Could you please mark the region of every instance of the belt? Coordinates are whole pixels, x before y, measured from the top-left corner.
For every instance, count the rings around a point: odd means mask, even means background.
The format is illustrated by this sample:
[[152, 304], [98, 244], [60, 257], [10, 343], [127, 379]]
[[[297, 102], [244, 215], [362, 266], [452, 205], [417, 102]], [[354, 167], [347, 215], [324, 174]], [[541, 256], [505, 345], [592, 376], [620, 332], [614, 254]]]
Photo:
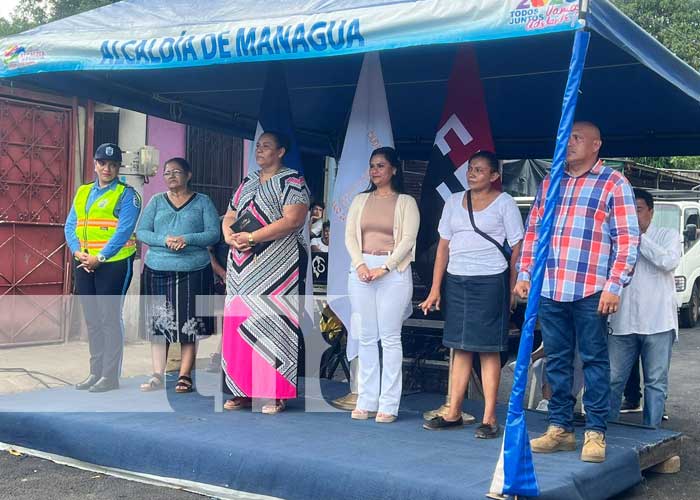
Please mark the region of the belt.
[[363, 254], [367, 255], [380, 256], [387, 256], [391, 255], [391, 251], [376, 251], [372, 252], [366, 251], [363, 250]]

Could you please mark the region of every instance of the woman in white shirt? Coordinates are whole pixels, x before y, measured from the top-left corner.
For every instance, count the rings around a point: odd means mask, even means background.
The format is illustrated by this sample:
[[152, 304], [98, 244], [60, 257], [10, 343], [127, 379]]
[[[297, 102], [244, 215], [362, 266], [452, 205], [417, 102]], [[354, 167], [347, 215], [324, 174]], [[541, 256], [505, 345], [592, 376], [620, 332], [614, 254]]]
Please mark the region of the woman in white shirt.
[[[467, 175], [470, 190], [454, 194], [446, 201], [438, 228], [440, 236], [434, 268], [432, 286], [428, 297], [420, 306], [425, 313], [432, 308], [440, 309], [443, 279], [447, 273], [445, 282], [446, 308], [443, 344], [455, 351], [451, 376], [450, 407], [448, 415], [437, 416], [424, 424], [424, 428], [432, 430], [462, 427], [462, 404], [472, 370], [474, 353], [478, 353], [481, 364], [481, 379], [484, 391], [485, 407], [482, 422], [474, 434], [479, 438], [495, 438], [500, 430], [495, 413], [497, 394], [500, 381], [500, 352], [507, 350], [509, 314], [512, 300], [510, 291], [514, 286], [515, 268], [523, 235], [523, 225], [521, 215], [513, 198], [492, 186], [500, 177], [498, 161], [493, 152], [481, 151], [470, 157]], [[506, 240], [513, 252], [510, 256], [504, 246]]]
[[[369, 173], [371, 183], [369, 189], [354, 198], [348, 211], [345, 239], [346, 246], [352, 262], [348, 283], [348, 290], [352, 311], [350, 334], [359, 335], [359, 393], [356, 406], [351, 415], [352, 419], [365, 420], [376, 413], [376, 423], [391, 423], [397, 418], [402, 388], [402, 353], [401, 332], [403, 321], [411, 314], [412, 280], [411, 263], [414, 259], [416, 239], [419, 225], [419, 210], [413, 197], [403, 193], [401, 165], [395, 150], [387, 147], [377, 149], [371, 154]], [[378, 341], [382, 344], [382, 368], [380, 373]]]

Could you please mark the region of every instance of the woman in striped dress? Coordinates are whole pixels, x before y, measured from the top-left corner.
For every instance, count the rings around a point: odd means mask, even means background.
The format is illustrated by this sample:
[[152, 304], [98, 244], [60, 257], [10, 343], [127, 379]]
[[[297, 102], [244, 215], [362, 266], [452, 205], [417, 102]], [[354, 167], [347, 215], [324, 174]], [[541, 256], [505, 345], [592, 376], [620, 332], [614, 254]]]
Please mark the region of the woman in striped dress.
[[[222, 358], [226, 388], [234, 397], [225, 403], [224, 409], [233, 410], [252, 407], [252, 398], [269, 400], [262, 408], [263, 413], [274, 414], [284, 410], [285, 400], [296, 398], [299, 336], [299, 322], [298, 311], [301, 255], [300, 236], [309, 207], [309, 196], [304, 179], [299, 173], [283, 166], [282, 161], [288, 147], [287, 139], [280, 133], [267, 132], [261, 136], [256, 145], [256, 162], [260, 168], [246, 177], [233, 196], [222, 226], [226, 242], [231, 246], [227, 267], [227, 291]], [[260, 228], [250, 232], [244, 231], [236, 232], [230, 227], [246, 213], [255, 219]]]

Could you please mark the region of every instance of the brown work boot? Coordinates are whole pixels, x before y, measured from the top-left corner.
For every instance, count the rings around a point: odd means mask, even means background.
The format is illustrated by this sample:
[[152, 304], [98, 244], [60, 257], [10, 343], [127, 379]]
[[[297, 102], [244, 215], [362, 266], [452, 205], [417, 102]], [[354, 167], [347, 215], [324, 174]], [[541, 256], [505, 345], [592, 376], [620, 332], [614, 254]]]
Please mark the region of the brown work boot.
[[351, 392], [341, 397], [334, 400], [330, 401], [331, 406], [341, 410], [350, 411], [354, 410], [356, 407], [358, 396], [358, 394]]
[[576, 449], [576, 441], [574, 432], [567, 432], [562, 428], [554, 425], [550, 425], [545, 433], [541, 436], [530, 441], [532, 451], [536, 453], [550, 453], [558, 451], [572, 451]]
[[581, 454], [581, 460], [587, 462], [599, 463], [605, 461], [606, 445], [605, 435], [600, 432], [592, 430], [585, 431], [585, 439]]

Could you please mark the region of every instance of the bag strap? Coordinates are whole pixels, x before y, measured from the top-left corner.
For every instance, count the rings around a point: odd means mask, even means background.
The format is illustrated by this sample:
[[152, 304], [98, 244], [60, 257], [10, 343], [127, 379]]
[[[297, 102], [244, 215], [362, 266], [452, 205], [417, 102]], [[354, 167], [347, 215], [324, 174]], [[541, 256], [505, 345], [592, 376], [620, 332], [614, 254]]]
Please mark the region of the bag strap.
[[475, 232], [494, 245], [495, 245], [505, 258], [507, 264], [510, 265], [510, 256], [505, 249], [505, 247], [489, 235], [481, 230], [476, 226], [473, 214], [473, 208], [472, 203], [471, 192], [469, 189], [466, 193], [467, 199], [467, 205], [470, 222]]

